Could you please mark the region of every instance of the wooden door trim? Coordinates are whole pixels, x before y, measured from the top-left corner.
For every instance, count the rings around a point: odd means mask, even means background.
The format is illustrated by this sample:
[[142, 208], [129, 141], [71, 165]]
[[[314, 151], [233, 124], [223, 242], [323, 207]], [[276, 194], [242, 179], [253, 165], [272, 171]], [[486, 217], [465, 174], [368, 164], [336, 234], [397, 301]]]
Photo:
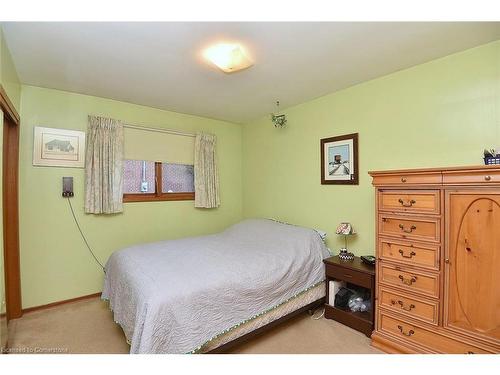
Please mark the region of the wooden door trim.
[[6, 92], [1, 84], [0, 85], [0, 107], [3, 112], [7, 115], [16, 126], [18, 126], [20, 122], [20, 117], [13, 104], [9, 98]]
[[20, 122], [19, 115], [15, 109], [2, 86], [0, 84], [0, 108], [4, 114], [3, 129], [3, 166], [2, 173], [3, 195], [3, 230], [6, 296], [7, 308], [7, 320], [22, 317], [22, 312], [20, 277], [19, 231], [18, 181], [19, 173], [19, 144]]

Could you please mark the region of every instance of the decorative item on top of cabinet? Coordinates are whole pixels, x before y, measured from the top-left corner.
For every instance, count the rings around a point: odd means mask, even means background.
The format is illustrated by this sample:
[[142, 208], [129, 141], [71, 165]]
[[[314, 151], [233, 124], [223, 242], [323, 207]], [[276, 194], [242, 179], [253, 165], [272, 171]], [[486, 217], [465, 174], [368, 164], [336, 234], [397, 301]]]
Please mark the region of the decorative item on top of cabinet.
[[500, 166], [466, 167], [370, 172], [376, 191], [377, 242], [376, 309], [375, 331], [372, 336], [372, 344], [388, 353], [500, 353], [500, 251]]

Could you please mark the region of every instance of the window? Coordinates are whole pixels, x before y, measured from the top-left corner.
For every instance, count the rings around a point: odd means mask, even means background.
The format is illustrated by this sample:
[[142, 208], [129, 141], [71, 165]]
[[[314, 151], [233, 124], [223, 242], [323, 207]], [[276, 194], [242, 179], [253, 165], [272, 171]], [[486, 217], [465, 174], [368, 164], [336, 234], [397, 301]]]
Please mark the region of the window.
[[163, 201], [172, 200], [194, 200], [194, 137], [189, 137], [159, 132], [146, 131], [141, 129], [125, 127], [124, 132], [124, 154], [125, 158], [124, 165], [123, 202]]
[[149, 193], [155, 193], [155, 163], [150, 161], [130, 160], [124, 160], [123, 187], [123, 194]]
[[194, 165], [167, 163], [136, 160], [124, 160], [124, 182], [123, 186], [124, 202], [164, 201], [173, 200], [194, 200]]
[[194, 165], [179, 164], [167, 163], [162, 163], [162, 191], [168, 193], [194, 192]]

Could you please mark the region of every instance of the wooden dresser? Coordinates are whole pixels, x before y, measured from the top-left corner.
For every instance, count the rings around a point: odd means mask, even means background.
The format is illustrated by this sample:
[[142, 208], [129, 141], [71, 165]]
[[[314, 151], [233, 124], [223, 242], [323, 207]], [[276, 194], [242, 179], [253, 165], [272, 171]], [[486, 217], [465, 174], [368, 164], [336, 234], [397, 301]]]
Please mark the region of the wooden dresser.
[[376, 191], [376, 240], [377, 246], [376, 309], [375, 330], [372, 336], [372, 344], [386, 352], [397, 353], [500, 353], [500, 165], [471, 167], [424, 169], [370, 172]]

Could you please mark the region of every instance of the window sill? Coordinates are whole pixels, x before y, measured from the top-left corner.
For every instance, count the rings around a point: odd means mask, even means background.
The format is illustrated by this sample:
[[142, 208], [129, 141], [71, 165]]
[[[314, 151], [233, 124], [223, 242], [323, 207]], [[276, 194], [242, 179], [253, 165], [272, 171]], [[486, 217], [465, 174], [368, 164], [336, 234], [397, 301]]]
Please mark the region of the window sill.
[[186, 192], [184, 193], [165, 193], [159, 194], [151, 193], [123, 194], [123, 203], [141, 202], [164, 201], [176, 201], [195, 200], [195, 192]]

